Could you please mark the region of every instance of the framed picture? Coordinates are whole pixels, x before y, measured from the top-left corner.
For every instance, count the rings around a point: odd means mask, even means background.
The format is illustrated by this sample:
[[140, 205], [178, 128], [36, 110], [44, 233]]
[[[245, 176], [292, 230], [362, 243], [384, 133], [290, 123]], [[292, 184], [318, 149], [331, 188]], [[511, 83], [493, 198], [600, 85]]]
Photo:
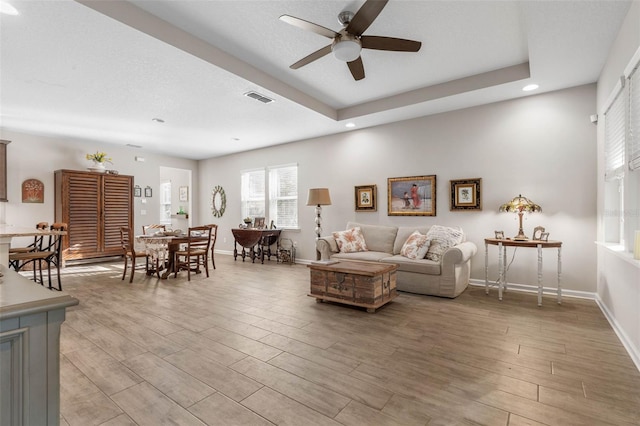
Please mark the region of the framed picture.
[[369, 211], [377, 211], [377, 189], [376, 185], [365, 185], [363, 186], [355, 186], [355, 211], [360, 211], [364, 212]]
[[179, 201], [188, 201], [188, 186], [180, 186], [179, 189]]
[[450, 194], [451, 192], [450, 207], [450, 211], [459, 210], [482, 210], [481, 195], [481, 178], [473, 178], [475, 179], [450, 180]]
[[150, 186], [146, 186], [144, 192], [145, 197], [152, 197], [152, 188]]
[[134, 197], [141, 197], [142, 195], [142, 190], [140, 186], [136, 185], [134, 187]]
[[388, 216], [436, 216], [436, 175], [428, 175], [426, 176], [418, 176], [394, 178], [388, 178]]
[[264, 229], [265, 227], [265, 217], [255, 217], [254, 220], [254, 228], [260, 229]]
[[504, 239], [504, 232], [502, 231], [494, 231], [495, 233], [495, 239]]

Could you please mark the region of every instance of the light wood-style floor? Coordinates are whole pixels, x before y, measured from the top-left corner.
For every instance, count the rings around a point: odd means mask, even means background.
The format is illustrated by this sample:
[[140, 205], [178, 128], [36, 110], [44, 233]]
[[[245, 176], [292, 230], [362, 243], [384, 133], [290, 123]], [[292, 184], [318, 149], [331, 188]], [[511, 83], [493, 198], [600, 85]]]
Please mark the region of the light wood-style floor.
[[536, 307], [536, 295], [508, 292], [500, 303], [494, 288], [488, 297], [483, 288], [471, 287], [455, 300], [402, 293], [396, 300], [374, 313], [334, 304], [319, 303], [307, 296], [309, 273], [304, 265], [234, 263], [232, 256], [216, 255], [217, 268], [207, 280], [202, 273], [188, 282], [184, 273], [176, 279], [160, 280], [137, 271], [133, 284], [120, 280], [122, 263], [116, 262], [70, 267], [64, 271], [63, 288], [81, 301], [79, 306], [69, 309], [61, 338], [61, 424], [75, 425], [317, 425], [448, 425], [471, 424], [498, 425], [571, 425], [640, 424], [640, 374], [594, 301], [565, 298], [561, 307], [545, 296], [542, 308]]

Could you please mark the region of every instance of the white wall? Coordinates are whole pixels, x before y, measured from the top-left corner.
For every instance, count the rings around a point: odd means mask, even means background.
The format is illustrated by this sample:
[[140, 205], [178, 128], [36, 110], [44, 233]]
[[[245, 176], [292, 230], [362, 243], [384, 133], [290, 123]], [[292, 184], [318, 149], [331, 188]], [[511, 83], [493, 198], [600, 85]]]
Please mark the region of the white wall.
[[[601, 245], [598, 250], [597, 283], [597, 291], [599, 302], [640, 370], [640, 261], [632, 260], [629, 253], [622, 254]], [[640, 46], [640, 2], [635, 0], [632, 4], [614, 44], [598, 81], [597, 99], [598, 111], [601, 112], [616, 83], [634, 54]], [[600, 123], [598, 127], [598, 194], [598, 239], [603, 242], [606, 216], [604, 201], [604, 126]], [[637, 215], [631, 219], [638, 223], [638, 208], [630, 212]], [[638, 192], [635, 191], [636, 205], [639, 205]], [[635, 181], [640, 180], [636, 174]]]
[[[494, 230], [504, 230], [507, 236], [517, 234], [517, 222], [514, 215], [498, 212], [498, 207], [520, 193], [541, 205], [544, 213], [531, 215], [524, 223], [525, 233], [530, 234], [536, 225], [546, 226], [551, 239], [563, 240], [563, 286], [568, 290], [595, 292], [596, 234], [596, 128], [588, 119], [595, 111], [595, 84], [567, 90], [544, 94], [366, 129], [203, 161], [200, 167], [200, 198], [209, 200], [214, 186], [221, 185], [227, 194], [227, 210], [221, 219], [213, 219], [208, 203], [200, 205], [200, 217], [207, 222], [206, 215], [221, 226], [216, 249], [233, 251], [233, 238], [230, 230], [241, 222], [240, 203], [240, 170], [297, 162], [299, 166], [299, 212], [301, 231], [285, 232], [285, 236], [298, 242], [298, 259], [314, 260], [314, 208], [305, 206], [307, 189], [311, 187], [329, 187], [334, 205], [323, 207], [324, 233], [343, 228], [348, 220], [366, 223], [408, 226], [423, 224], [460, 225], [479, 249], [472, 263], [472, 278], [484, 280], [484, 238], [493, 236]], [[437, 174], [437, 217], [400, 217], [387, 215], [387, 178]], [[449, 211], [449, 179], [482, 178], [483, 211]], [[536, 264], [535, 250], [521, 250], [509, 273], [510, 281], [522, 284], [536, 284]], [[376, 184], [378, 188], [378, 212], [354, 213], [354, 186]], [[555, 276], [555, 250], [545, 254], [545, 277]], [[497, 278], [496, 268], [492, 267], [491, 278]]]
[[[0, 138], [12, 141], [7, 147], [7, 161], [8, 203], [3, 203], [5, 223], [31, 227], [41, 221], [54, 222], [54, 171], [60, 169], [85, 170], [92, 164], [84, 158], [86, 154], [98, 151], [106, 152], [113, 160], [113, 165], [107, 166], [124, 175], [133, 175], [135, 184], [144, 188], [148, 185], [152, 188], [153, 196], [143, 204], [143, 198], [134, 198], [134, 230], [140, 229], [143, 224], [159, 222], [159, 197], [160, 167], [165, 166], [193, 170], [193, 179], [197, 184], [198, 170], [197, 161], [176, 158], [152, 154], [137, 149], [108, 144], [63, 138], [54, 138], [14, 132], [0, 128]], [[21, 202], [21, 183], [28, 178], [37, 178], [45, 184], [44, 204], [29, 204]], [[135, 162], [135, 156], [143, 156], [146, 162]], [[146, 210], [147, 214], [141, 216], [141, 210]]]

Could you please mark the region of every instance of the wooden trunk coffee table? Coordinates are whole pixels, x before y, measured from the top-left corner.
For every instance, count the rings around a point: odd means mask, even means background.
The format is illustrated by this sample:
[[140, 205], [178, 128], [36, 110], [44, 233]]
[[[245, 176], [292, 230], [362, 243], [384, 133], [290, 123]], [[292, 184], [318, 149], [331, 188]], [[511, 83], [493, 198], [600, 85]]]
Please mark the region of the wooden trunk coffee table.
[[329, 301], [367, 308], [367, 312], [373, 313], [377, 309], [397, 297], [396, 280], [396, 265], [383, 263], [371, 262], [341, 261], [330, 264], [309, 264], [310, 274], [310, 296], [315, 297], [317, 302]]

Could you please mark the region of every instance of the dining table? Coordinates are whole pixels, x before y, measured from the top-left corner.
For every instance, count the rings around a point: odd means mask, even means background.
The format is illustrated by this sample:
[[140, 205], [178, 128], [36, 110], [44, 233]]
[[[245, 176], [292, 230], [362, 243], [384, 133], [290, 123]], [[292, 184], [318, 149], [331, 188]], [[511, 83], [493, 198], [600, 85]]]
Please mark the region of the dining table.
[[[154, 264], [163, 265], [164, 271], [159, 278], [166, 279], [172, 273], [177, 272], [175, 265], [175, 252], [179, 250], [181, 245], [188, 243], [188, 234], [172, 235], [156, 235], [140, 235], [135, 237], [136, 244], [144, 248], [145, 253], [152, 258]], [[151, 275], [157, 271], [151, 270], [146, 273]]]

